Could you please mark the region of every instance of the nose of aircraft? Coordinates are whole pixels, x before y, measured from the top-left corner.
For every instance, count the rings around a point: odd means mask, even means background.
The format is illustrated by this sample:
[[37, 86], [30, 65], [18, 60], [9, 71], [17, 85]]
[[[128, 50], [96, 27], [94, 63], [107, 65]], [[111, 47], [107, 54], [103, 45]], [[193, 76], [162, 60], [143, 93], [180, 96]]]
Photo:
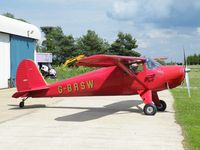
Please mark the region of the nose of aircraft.
[[167, 66], [163, 68], [164, 74], [166, 82], [169, 88], [173, 88], [180, 85], [184, 79], [185, 77], [185, 68], [182, 66]]

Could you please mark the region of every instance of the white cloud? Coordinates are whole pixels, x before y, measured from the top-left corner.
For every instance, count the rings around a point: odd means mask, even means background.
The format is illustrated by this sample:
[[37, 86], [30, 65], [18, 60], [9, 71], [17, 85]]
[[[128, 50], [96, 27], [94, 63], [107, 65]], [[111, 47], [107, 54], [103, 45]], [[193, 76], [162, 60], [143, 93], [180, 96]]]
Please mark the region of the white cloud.
[[149, 38], [156, 39], [160, 38], [167, 39], [171, 38], [177, 35], [178, 34], [174, 31], [169, 29], [154, 29], [150, 30], [148, 33], [147, 31], [147, 36], [148, 34]]
[[146, 41], [142, 39], [137, 39], [138, 48], [141, 49], [147, 49], [149, 45], [148, 45], [147, 41]]
[[115, 15], [121, 18], [127, 18], [132, 17], [128, 15], [137, 15], [138, 9], [139, 8], [138, 3], [123, 1], [116, 1], [113, 5], [113, 7], [111, 11], [115, 14], [112, 15]]
[[[164, 56], [174, 60], [174, 61], [178, 61], [182, 60], [182, 50], [183, 45], [188, 50], [188, 54], [192, 54], [198, 51], [200, 46], [198, 37], [200, 34], [200, 21], [199, 17], [200, 11], [200, 1], [198, 0], [142, 0], [116, 0], [113, 4], [107, 15], [114, 20], [117, 20], [120, 24], [121, 30], [125, 32], [130, 32], [134, 34], [137, 40], [138, 48], [137, 50], [144, 55], [151, 57], [155, 57]], [[128, 24], [127, 22], [133, 22]]]
[[170, 12], [169, 9], [172, 4], [173, 6], [173, 0], [164, 0], [166, 1], [160, 0], [139, 0], [141, 1], [135, 0], [119, 0], [115, 2], [114, 2], [113, 6], [110, 12], [110, 16], [111, 14], [115, 19], [115, 17], [121, 19], [131, 19], [136, 18], [140, 20], [147, 19], [149, 18], [147, 17], [153, 18], [151, 17], [159, 18], [168, 17]]
[[199, 28], [198, 26], [196, 31], [199, 36], [200, 34], [200, 26]]
[[200, 4], [199, 0], [189, 0], [191, 1], [185, 0], [118, 0], [113, 3], [113, 4], [112, 8], [107, 13], [109, 17], [119, 20], [130, 20], [141, 25], [142, 24], [153, 24], [157, 26], [164, 27], [168, 27], [187, 26], [185, 27], [191, 26], [195, 26], [200, 25], [200, 21], [199, 17], [200, 11]]

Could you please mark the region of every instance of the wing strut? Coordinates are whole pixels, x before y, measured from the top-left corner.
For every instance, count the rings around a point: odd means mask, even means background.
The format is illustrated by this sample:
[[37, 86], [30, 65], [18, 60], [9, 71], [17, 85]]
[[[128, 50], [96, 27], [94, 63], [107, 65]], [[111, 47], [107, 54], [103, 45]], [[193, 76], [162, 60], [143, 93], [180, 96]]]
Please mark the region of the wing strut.
[[117, 66], [119, 67], [124, 71], [131, 77], [133, 78], [139, 83], [146, 89], [148, 89], [146, 85], [141, 81], [138, 79], [136, 75], [127, 68], [123, 63], [119, 62], [117, 62]]

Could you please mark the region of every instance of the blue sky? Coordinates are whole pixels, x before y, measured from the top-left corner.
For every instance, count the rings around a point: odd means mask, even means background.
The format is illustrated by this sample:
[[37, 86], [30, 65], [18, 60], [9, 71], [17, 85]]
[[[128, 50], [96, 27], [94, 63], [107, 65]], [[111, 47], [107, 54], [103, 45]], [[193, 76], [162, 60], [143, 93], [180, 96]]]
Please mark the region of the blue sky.
[[187, 54], [200, 53], [200, 0], [27, 0], [20, 0], [14, 1], [12, 0], [0, 1], [0, 14], [7, 12], [13, 13], [18, 18], [22, 18], [33, 24], [37, 25], [38, 27], [43, 26], [61, 26], [63, 29], [65, 34], [71, 34], [78, 37], [86, 33], [88, 29], [94, 30], [103, 38], [111, 42], [115, 39], [118, 32], [120, 31], [130, 33], [137, 39], [139, 47], [138, 46], [137, 51], [148, 57], [168, 57], [168, 61], [181, 61], [183, 58], [183, 54], [182, 49], [185, 48]]

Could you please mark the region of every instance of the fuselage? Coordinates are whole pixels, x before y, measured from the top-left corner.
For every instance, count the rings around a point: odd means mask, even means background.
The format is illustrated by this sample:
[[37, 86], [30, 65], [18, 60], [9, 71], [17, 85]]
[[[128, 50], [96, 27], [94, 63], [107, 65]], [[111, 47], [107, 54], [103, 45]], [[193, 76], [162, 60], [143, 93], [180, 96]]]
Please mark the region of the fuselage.
[[136, 72], [132, 72], [136, 78], [140, 80], [143, 84], [139, 83], [136, 79], [130, 76], [124, 71], [120, 68], [116, 66], [107, 67], [103, 68], [90, 72], [77, 76], [52, 84], [48, 85], [49, 89], [47, 90], [37, 92], [33, 92], [31, 97], [55, 97], [78, 96], [92, 96], [115, 95], [131, 95], [138, 94], [138, 91], [143, 90], [146, 88], [155, 92], [163, 90], [169, 88], [173, 88], [181, 84], [184, 78], [184, 67], [180, 66], [158, 66], [154, 68], [148, 69], [145, 63], [141, 65], [143, 67], [142, 71]]

